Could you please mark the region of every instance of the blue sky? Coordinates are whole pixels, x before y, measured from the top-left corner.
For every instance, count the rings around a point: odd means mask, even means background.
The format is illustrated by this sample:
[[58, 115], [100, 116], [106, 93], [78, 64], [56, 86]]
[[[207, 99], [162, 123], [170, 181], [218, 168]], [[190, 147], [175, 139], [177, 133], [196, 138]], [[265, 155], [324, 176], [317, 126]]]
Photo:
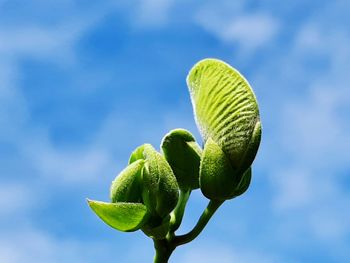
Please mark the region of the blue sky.
[[[190, 100], [185, 81], [186, 74], [195, 62], [206, 57], [220, 58], [240, 70], [250, 82], [258, 98], [263, 126], [262, 144], [254, 166], [253, 180], [248, 192], [243, 196], [224, 204], [197, 240], [176, 250], [171, 262], [227, 262], [349, 262], [350, 258], [350, 177], [350, 132], [350, 34], [349, 1], [266, 1], [181, 1], [167, 0], [93, 1], [50, 0], [12, 1], [0, 0], [0, 261], [8, 263], [87, 262], [152, 262], [154, 245], [141, 232], [125, 233], [114, 231], [99, 221], [86, 205], [85, 197], [107, 201], [110, 183], [127, 162], [130, 152], [140, 144], [148, 142], [158, 147], [163, 135], [171, 129], [181, 127], [190, 130], [201, 141], [193, 119]], [[181, 232], [187, 232], [195, 222], [207, 202], [197, 190], [191, 198]]]

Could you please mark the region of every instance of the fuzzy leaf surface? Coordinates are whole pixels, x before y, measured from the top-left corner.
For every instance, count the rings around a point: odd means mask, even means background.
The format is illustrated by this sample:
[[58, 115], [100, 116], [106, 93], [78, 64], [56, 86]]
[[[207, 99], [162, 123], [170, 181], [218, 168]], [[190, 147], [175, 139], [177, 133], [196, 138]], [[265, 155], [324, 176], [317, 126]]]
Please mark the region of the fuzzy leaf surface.
[[190, 93], [197, 125], [205, 141], [210, 137], [217, 143], [228, 156], [234, 169], [244, 172], [249, 168], [254, 159], [260, 143], [261, 132], [261, 128], [258, 105], [254, 94], [247, 80], [234, 68], [222, 61], [215, 59], [204, 59], [196, 64], [190, 71], [187, 78], [187, 82]]
[[185, 190], [190, 190], [195, 189], [199, 187], [199, 170], [201, 155], [202, 151], [200, 147], [195, 141], [195, 139], [191, 133], [186, 130], [182, 129], [175, 129], [166, 134], [162, 141], [161, 146], [164, 155], [166, 159], [170, 165], [175, 175], [180, 188], [180, 189]]
[[153, 148], [153, 146], [149, 144], [145, 144], [143, 153], [145, 160], [145, 167], [143, 171], [143, 200], [150, 212], [158, 215], [162, 218], [169, 214], [175, 207], [177, 203], [179, 194], [178, 192], [179, 190], [177, 182], [172, 170], [170, 166], [163, 156]]
[[129, 202], [140, 203], [142, 195], [142, 185], [141, 178], [142, 170], [144, 166], [144, 160], [137, 160], [126, 167], [115, 179], [111, 184], [110, 193], [111, 203], [122, 202]]
[[203, 151], [201, 164], [200, 169], [200, 187], [203, 195], [210, 199], [219, 200], [225, 200], [233, 198], [236, 187], [239, 174], [233, 169], [229, 159], [219, 146], [210, 138], [208, 138]]
[[109, 203], [98, 201], [88, 200], [89, 205], [91, 209], [95, 212], [97, 216], [101, 219], [108, 225], [116, 229], [121, 231], [128, 232], [135, 231], [139, 229], [148, 221], [149, 215], [146, 206], [142, 204], [138, 203]]

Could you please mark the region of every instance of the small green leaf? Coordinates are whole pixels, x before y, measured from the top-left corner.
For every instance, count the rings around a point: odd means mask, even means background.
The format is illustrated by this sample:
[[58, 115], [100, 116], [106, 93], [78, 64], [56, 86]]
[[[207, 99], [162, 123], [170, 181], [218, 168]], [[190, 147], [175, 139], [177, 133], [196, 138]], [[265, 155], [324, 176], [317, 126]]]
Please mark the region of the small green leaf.
[[143, 170], [143, 201], [151, 213], [154, 213], [158, 215], [163, 218], [171, 212], [175, 207], [177, 203], [179, 194], [179, 190], [177, 182], [172, 170], [168, 163], [163, 156], [159, 153], [149, 144], [145, 144], [143, 154], [146, 161], [145, 166]]
[[164, 155], [166, 159], [170, 165], [176, 177], [179, 186], [183, 191], [195, 189], [199, 187], [199, 170], [201, 154], [202, 151], [200, 147], [195, 141], [195, 139], [191, 133], [183, 129], [175, 129], [166, 134], [162, 141], [161, 146]]
[[96, 214], [99, 217], [108, 225], [116, 229], [121, 231], [128, 232], [135, 231], [139, 229], [148, 221], [149, 215], [146, 206], [142, 204], [138, 203], [109, 203], [91, 200], [88, 200], [88, 203], [91, 208]]
[[142, 170], [144, 166], [144, 160], [137, 160], [131, 164], [126, 167], [115, 179], [112, 183], [110, 192], [111, 203], [122, 202], [141, 203], [142, 193], [142, 187], [141, 176]]
[[144, 144], [140, 146], [135, 149], [132, 153], [129, 159], [129, 164], [130, 164], [140, 159], [144, 159], [144, 148], [145, 144]]
[[246, 171], [250, 166], [254, 159], [260, 143], [261, 132], [261, 128], [258, 105], [254, 94], [247, 80], [236, 70], [222, 61], [215, 59], [204, 59], [196, 64], [189, 73], [187, 78], [187, 82], [191, 96], [196, 121], [205, 142], [210, 137], [216, 142], [227, 155], [231, 162], [233, 168], [242, 172]]
[[225, 200], [233, 198], [236, 187], [239, 174], [236, 173], [232, 167], [230, 161], [220, 147], [210, 138], [208, 138], [203, 151], [201, 163], [200, 168], [200, 187], [202, 192], [207, 198], [215, 200]]

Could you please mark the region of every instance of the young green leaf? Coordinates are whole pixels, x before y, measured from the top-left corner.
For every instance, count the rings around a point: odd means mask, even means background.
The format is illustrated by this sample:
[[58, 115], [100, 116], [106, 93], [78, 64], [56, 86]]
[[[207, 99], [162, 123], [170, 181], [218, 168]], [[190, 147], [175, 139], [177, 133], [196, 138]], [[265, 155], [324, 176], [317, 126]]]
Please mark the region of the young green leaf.
[[91, 200], [87, 200], [90, 207], [96, 214], [99, 217], [107, 224], [113, 228], [121, 231], [128, 232], [135, 231], [141, 228], [147, 221], [149, 217], [149, 214], [145, 205], [138, 203], [108, 203], [97, 201]]
[[131, 164], [126, 167], [115, 179], [112, 183], [110, 190], [111, 203], [122, 202], [141, 203], [142, 193], [142, 185], [141, 176], [142, 170], [144, 166], [144, 160], [137, 160]]
[[189, 73], [187, 78], [187, 82], [191, 96], [196, 121], [205, 142], [210, 137], [219, 145], [229, 158], [234, 169], [243, 172], [248, 169], [254, 159], [260, 143], [261, 131], [261, 127], [258, 106], [255, 96], [247, 80], [236, 70], [222, 61], [215, 59], [204, 59], [196, 64]]
[[135, 149], [131, 154], [129, 160], [129, 164], [130, 164], [134, 162], [141, 159], [145, 159], [144, 154], [144, 148], [145, 144], [144, 144], [140, 146]]
[[203, 151], [201, 163], [200, 168], [200, 187], [202, 192], [207, 198], [215, 200], [225, 200], [230, 199], [234, 197], [234, 192], [236, 188], [239, 174], [232, 168], [230, 161], [220, 147], [210, 138], [208, 138]]
[[195, 139], [191, 133], [183, 129], [175, 129], [166, 134], [162, 141], [161, 146], [164, 155], [166, 159], [170, 165], [176, 177], [179, 186], [183, 191], [195, 189], [199, 187], [199, 170], [201, 154], [202, 151], [200, 147], [195, 141]]

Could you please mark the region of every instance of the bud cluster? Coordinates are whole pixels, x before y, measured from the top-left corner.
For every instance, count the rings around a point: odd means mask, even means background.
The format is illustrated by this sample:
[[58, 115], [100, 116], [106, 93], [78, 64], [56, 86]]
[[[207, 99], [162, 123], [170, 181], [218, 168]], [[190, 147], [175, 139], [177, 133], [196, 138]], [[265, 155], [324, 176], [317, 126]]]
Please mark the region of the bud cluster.
[[[214, 59], [206, 59], [197, 63], [188, 74], [187, 81], [191, 97], [196, 122], [204, 142], [203, 149], [199, 146], [194, 137], [189, 131], [182, 129], [175, 129], [166, 134], [162, 140], [159, 153], [151, 144], [144, 144], [135, 149], [130, 156], [128, 164], [113, 181], [110, 188], [110, 202], [89, 201], [90, 207], [105, 223], [118, 230], [127, 232], [141, 230], [155, 241], [156, 250], [162, 247], [169, 257], [176, 246], [191, 241], [203, 228], [217, 208], [225, 201], [236, 197], [244, 193], [250, 185], [252, 173], [251, 167], [259, 146], [261, 137], [261, 126], [258, 107], [255, 96], [248, 83], [240, 73], [224, 62]], [[210, 202], [195, 228], [187, 235], [176, 237], [174, 233], [181, 222], [185, 206], [190, 193], [198, 187]]]

